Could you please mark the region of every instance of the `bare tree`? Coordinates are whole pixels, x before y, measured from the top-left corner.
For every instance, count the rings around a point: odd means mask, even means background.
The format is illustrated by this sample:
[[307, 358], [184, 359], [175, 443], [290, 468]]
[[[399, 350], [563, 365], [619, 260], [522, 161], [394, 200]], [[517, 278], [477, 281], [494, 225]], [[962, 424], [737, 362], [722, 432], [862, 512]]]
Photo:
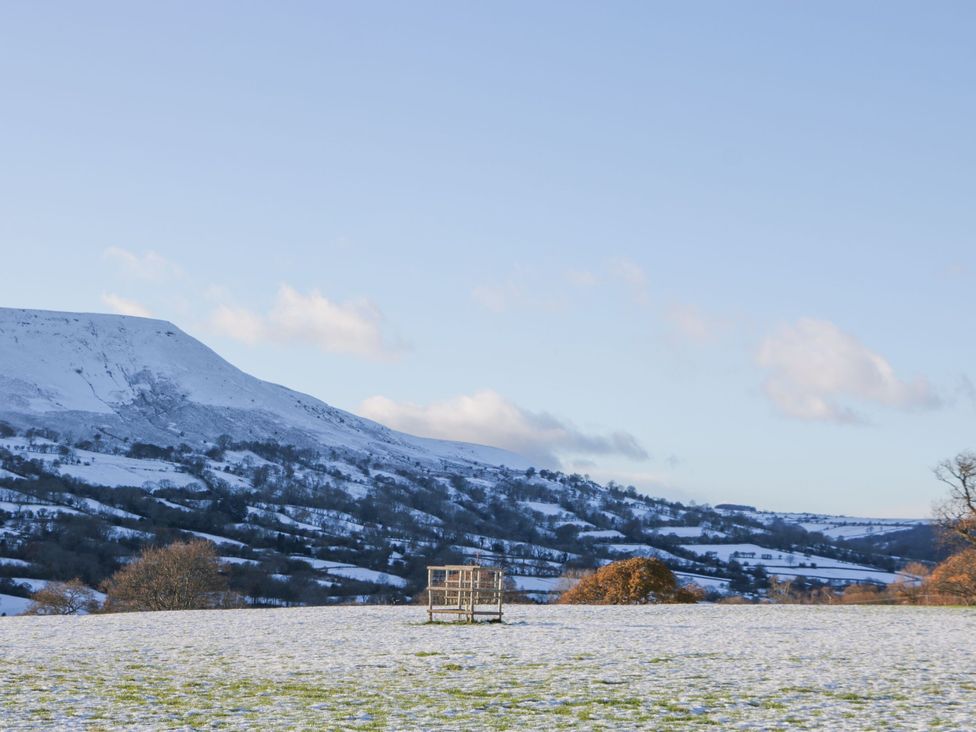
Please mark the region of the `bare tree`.
[[236, 596], [227, 592], [227, 580], [220, 572], [219, 560], [212, 542], [198, 540], [187, 543], [175, 543], [165, 547], [145, 549], [140, 558], [124, 567], [103, 584], [107, 597], [105, 609], [109, 611], [150, 611], [198, 609], [236, 606]]
[[92, 612], [98, 609], [99, 605], [93, 591], [76, 578], [66, 582], [50, 582], [43, 588], [34, 593], [31, 598], [32, 602], [24, 613], [28, 615], [71, 615], [83, 612]]
[[946, 533], [970, 544], [976, 546], [976, 452], [961, 452], [952, 459], [943, 461], [934, 470], [935, 476], [949, 487], [949, 496], [935, 506], [935, 516], [938, 523]]

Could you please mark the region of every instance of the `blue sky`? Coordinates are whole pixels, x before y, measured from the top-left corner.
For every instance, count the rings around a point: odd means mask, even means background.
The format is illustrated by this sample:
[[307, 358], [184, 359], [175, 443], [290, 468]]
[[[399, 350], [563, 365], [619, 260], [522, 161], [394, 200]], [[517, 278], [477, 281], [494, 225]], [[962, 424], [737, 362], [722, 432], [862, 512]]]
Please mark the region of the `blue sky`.
[[920, 516], [942, 492], [929, 471], [938, 460], [974, 445], [976, 347], [969, 335], [976, 262], [974, 251], [976, 12], [970, 3], [286, 3], [6, 3], [0, 7], [0, 261], [4, 306], [149, 314], [171, 320], [247, 371], [409, 431], [518, 448], [542, 461], [683, 500], [748, 502], [775, 509]]

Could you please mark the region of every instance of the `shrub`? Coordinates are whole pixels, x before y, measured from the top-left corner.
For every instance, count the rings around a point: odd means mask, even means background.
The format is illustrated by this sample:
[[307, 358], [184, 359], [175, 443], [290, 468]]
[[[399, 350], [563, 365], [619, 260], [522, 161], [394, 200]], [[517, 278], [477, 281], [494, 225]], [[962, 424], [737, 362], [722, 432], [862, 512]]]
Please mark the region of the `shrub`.
[[174, 543], [162, 548], [146, 548], [138, 559], [121, 569], [102, 585], [107, 597], [105, 609], [109, 611], [151, 611], [200, 609], [232, 606], [239, 603], [236, 596], [227, 592], [227, 580], [220, 572], [220, 564], [213, 544], [207, 541], [198, 540], [187, 543]]
[[609, 564], [601, 568], [594, 573], [584, 577], [572, 588], [559, 598], [559, 604], [604, 604], [608, 605], [687, 602], [696, 602], [701, 596], [690, 588], [679, 588], [675, 576], [665, 564], [658, 559], [638, 557]]
[[51, 582], [31, 596], [32, 603], [24, 613], [28, 615], [69, 615], [97, 611], [99, 604], [92, 590], [82, 583], [80, 579], [76, 578], [66, 582]]
[[926, 584], [927, 589], [965, 605], [976, 605], [976, 549], [967, 549], [951, 557], [940, 564], [934, 569]]

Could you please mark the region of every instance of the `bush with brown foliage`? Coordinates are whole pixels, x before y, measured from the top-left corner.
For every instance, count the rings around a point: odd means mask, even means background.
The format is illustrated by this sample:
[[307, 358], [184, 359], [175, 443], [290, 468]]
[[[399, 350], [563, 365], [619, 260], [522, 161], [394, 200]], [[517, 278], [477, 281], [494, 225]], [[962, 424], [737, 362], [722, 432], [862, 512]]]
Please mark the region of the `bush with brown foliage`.
[[665, 564], [658, 559], [638, 557], [609, 564], [582, 578], [577, 584], [562, 595], [559, 600], [559, 604], [590, 604], [613, 605], [660, 603], [686, 603], [697, 602], [701, 597], [701, 592], [695, 588], [679, 588], [675, 576]]
[[947, 601], [967, 605], [976, 605], [976, 549], [968, 549], [950, 557], [935, 568], [926, 582], [926, 589], [941, 596]]
[[843, 592], [840, 599], [843, 604], [888, 604], [889, 601], [884, 590], [875, 584], [868, 583], [866, 584], [851, 584], [844, 588]]
[[76, 578], [66, 582], [50, 582], [43, 588], [34, 593], [31, 597], [32, 602], [24, 613], [28, 615], [69, 615], [94, 612], [100, 607], [93, 591]]
[[153, 611], [215, 608], [239, 605], [236, 596], [227, 591], [227, 581], [220, 571], [219, 559], [213, 544], [207, 541], [199, 540], [186, 543], [176, 543], [160, 548], [152, 547], [145, 549], [140, 557], [114, 574], [102, 587], [107, 596], [105, 610], [110, 612], [123, 611]]

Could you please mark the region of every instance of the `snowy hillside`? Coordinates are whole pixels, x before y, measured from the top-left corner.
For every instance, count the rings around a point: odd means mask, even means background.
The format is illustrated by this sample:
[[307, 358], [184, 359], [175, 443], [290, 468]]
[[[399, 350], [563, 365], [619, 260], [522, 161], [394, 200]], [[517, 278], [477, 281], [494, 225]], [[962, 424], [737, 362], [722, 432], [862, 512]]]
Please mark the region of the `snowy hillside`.
[[431, 463], [443, 459], [527, 467], [525, 459], [495, 448], [412, 437], [332, 407], [316, 399], [249, 376], [168, 322], [131, 316], [82, 314], [0, 308], [0, 419], [16, 426], [51, 428], [77, 438], [197, 445], [211, 444], [222, 434], [241, 440], [270, 438], [302, 446], [340, 446], [370, 454], [382, 454], [397, 463]]
[[201, 537], [216, 544], [233, 588], [254, 605], [279, 605], [407, 599], [423, 588], [426, 565], [475, 560], [503, 565], [519, 598], [545, 601], [567, 585], [560, 575], [633, 556], [657, 557], [669, 565], [683, 582], [694, 582], [714, 594], [762, 594], [771, 574], [835, 588], [851, 582], [891, 583], [910, 559], [931, 560], [931, 531], [925, 522], [769, 513], [742, 506], [696, 506], [640, 495], [633, 487], [603, 486], [585, 476], [529, 468], [512, 454], [490, 448], [411, 437], [341, 411], [308, 396], [250, 377], [168, 323], [139, 318], [0, 309], [0, 614], [21, 611], [30, 592], [47, 580], [79, 578], [94, 588], [147, 545]]

